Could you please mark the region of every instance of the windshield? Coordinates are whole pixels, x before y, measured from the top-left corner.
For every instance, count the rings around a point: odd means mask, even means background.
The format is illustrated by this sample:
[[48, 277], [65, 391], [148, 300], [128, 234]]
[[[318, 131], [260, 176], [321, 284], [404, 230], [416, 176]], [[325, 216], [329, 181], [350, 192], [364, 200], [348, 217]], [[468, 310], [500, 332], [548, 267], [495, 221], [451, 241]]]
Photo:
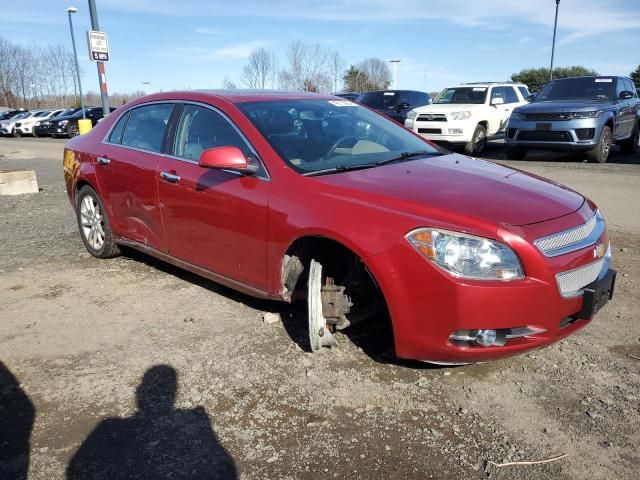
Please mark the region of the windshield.
[[487, 87], [457, 87], [455, 88], [447, 88], [440, 93], [433, 102], [433, 104], [484, 104], [486, 99], [487, 91]]
[[535, 98], [535, 102], [542, 101], [565, 100], [612, 100], [615, 92], [615, 80], [611, 77], [581, 77], [577, 78], [561, 79], [548, 82], [542, 89]]
[[33, 116], [36, 117], [44, 117], [46, 116], [51, 112], [47, 111], [40, 111], [42, 112], [38, 112]]
[[357, 104], [347, 100], [314, 100], [253, 101], [236, 105], [244, 113], [287, 164], [299, 173], [310, 173], [324, 170], [371, 166], [390, 161], [409, 153], [420, 152], [426, 155], [440, 153], [436, 149], [398, 124]]
[[31, 116], [31, 112], [23, 112], [19, 114], [13, 117], [12, 116], [12, 120], [17, 120], [26, 118], [30, 116]]
[[371, 92], [362, 94], [358, 99], [358, 103], [369, 107], [375, 109], [387, 109], [391, 107], [395, 106], [398, 95], [398, 92], [389, 91]]

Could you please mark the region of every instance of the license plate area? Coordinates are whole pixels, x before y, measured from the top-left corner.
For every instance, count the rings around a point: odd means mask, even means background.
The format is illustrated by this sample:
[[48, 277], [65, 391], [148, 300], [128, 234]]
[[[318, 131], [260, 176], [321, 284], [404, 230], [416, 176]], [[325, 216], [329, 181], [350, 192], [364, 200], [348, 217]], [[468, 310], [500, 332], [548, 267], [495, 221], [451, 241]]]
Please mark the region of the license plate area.
[[536, 123], [535, 130], [538, 131], [551, 131], [552, 125], [551, 123]]
[[606, 275], [602, 278], [590, 284], [583, 289], [583, 305], [581, 310], [577, 317], [584, 319], [590, 319], [603, 307], [604, 307], [613, 296], [615, 284], [616, 272], [610, 268]]

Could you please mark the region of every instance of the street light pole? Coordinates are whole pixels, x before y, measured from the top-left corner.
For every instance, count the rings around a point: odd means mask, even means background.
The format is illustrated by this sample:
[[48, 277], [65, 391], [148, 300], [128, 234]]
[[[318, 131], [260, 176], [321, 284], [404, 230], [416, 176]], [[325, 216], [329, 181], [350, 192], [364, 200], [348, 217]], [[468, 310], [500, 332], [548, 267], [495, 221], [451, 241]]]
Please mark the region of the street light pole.
[[85, 113], [83, 97], [81, 82], [81, 78], [79, 68], [76, 46], [73, 27], [72, 20], [72, 15], [78, 11], [75, 7], [69, 7], [67, 10], [70, 30], [73, 48], [76, 69], [81, 107], [83, 119], [86, 118]]
[[150, 83], [149, 81], [143, 81], [142, 83], [144, 86], [145, 91], [145, 95], [148, 95], [148, 87]]
[[555, 45], [557, 25], [558, 16], [558, 12], [560, 1], [561, 0], [556, 0], [555, 19], [554, 24], [554, 28], [552, 46], [551, 58], [550, 69], [550, 75], [549, 79], [552, 80], [553, 78], [553, 71], [554, 57]]
[[394, 89], [396, 89], [398, 88], [397, 77], [397, 64], [402, 60], [398, 59], [393, 59], [388, 61], [391, 63], [393, 63], [394, 67]]
[[[97, 61], [98, 80], [99, 80], [102, 104], [103, 112], [104, 117], [108, 116], [110, 112], [105, 72], [104, 63], [100, 61]], [[95, 0], [88, 0], [92, 29], [94, 31], [99, 31], [99, 26], [95, 3]]]

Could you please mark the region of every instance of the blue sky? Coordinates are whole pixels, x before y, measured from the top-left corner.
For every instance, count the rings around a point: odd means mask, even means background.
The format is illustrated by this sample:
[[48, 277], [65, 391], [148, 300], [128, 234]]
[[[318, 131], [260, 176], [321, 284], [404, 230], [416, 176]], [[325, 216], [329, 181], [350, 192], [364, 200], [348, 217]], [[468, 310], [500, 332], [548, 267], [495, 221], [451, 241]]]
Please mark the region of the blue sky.
[[[108, 32], [112, 60], [106, 67], [109, 90], [122, 92], [143, 89], [142, 81], [150, 81], [149, 91], [191, 88], [220, 88], [225, 75], [241, 86], [240, 73], [250, 51], [259, 45], [276, 52], [283, 66], [287, 44], [294, 40], [325, 45], [338, 50], [349, 64], [373, 56], [384, 59], [399, 58], [398, 87], [436, 91], [450, 84], [471, 81], [506, 80], [514, 72], [526, 67], [548, 66], [549, 62], [555, 5], [555, 0], [249, 0], [96, 0], [101, 30]], [[627, 74], [640, 63], [640, 0], [561, 0], [555, 65], [562, 66], [578, 64], [597, 69], [602, 74]], [[71, 48], [65, 9], [72, 5], [78, 8], [74, 21], [85, 90], [97, 90], [96, 68], [88, 59], [85, 34], [90, 25], [87, 0], [4, 1], [0, 21], [0, 36], [23, 45], [61, 43]]]

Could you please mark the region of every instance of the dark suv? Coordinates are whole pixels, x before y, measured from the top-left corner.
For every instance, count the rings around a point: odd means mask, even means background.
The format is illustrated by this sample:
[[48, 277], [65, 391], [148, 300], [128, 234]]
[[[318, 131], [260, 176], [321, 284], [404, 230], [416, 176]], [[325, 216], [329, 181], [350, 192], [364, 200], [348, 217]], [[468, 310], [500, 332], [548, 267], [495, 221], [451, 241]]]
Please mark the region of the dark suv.
[[[73, 113], [53, 118], [48, 123], [46, 133], [54, 137], [66, 137], [70, 138], [79, 135], [78, 120], [83, 119], [82, 109], [79, 109]], [[99, 120], [103, 118], [103, 111], [102, 107], [84, 107], [86, 118], [91, 120], [93, 126], [95, 126]], [[111, 108], [112, 113], [116, 108]]]
[[408, 112], [415, 108], [429, 104], [431, 100], [429, 95], [424, 92], [408, 90], [382, 90], [364, 93], [358, 97], [357, 102], [375, 110], [396, 121], [404, 125]]
[[612, 144], [617, 142], [625, 153], [635, 153], [640, 145], [640, 101], [632, 80], [626, 77], [604, 76], [589, 76], [554, 80], [545, 85], [529, 104], [515, 108], [509, 119], [506, 140], [507, 157], [511, 159], [523, 159], [528, 149], [586, 151], [589, 161], [603, 163], [607, 161]]

